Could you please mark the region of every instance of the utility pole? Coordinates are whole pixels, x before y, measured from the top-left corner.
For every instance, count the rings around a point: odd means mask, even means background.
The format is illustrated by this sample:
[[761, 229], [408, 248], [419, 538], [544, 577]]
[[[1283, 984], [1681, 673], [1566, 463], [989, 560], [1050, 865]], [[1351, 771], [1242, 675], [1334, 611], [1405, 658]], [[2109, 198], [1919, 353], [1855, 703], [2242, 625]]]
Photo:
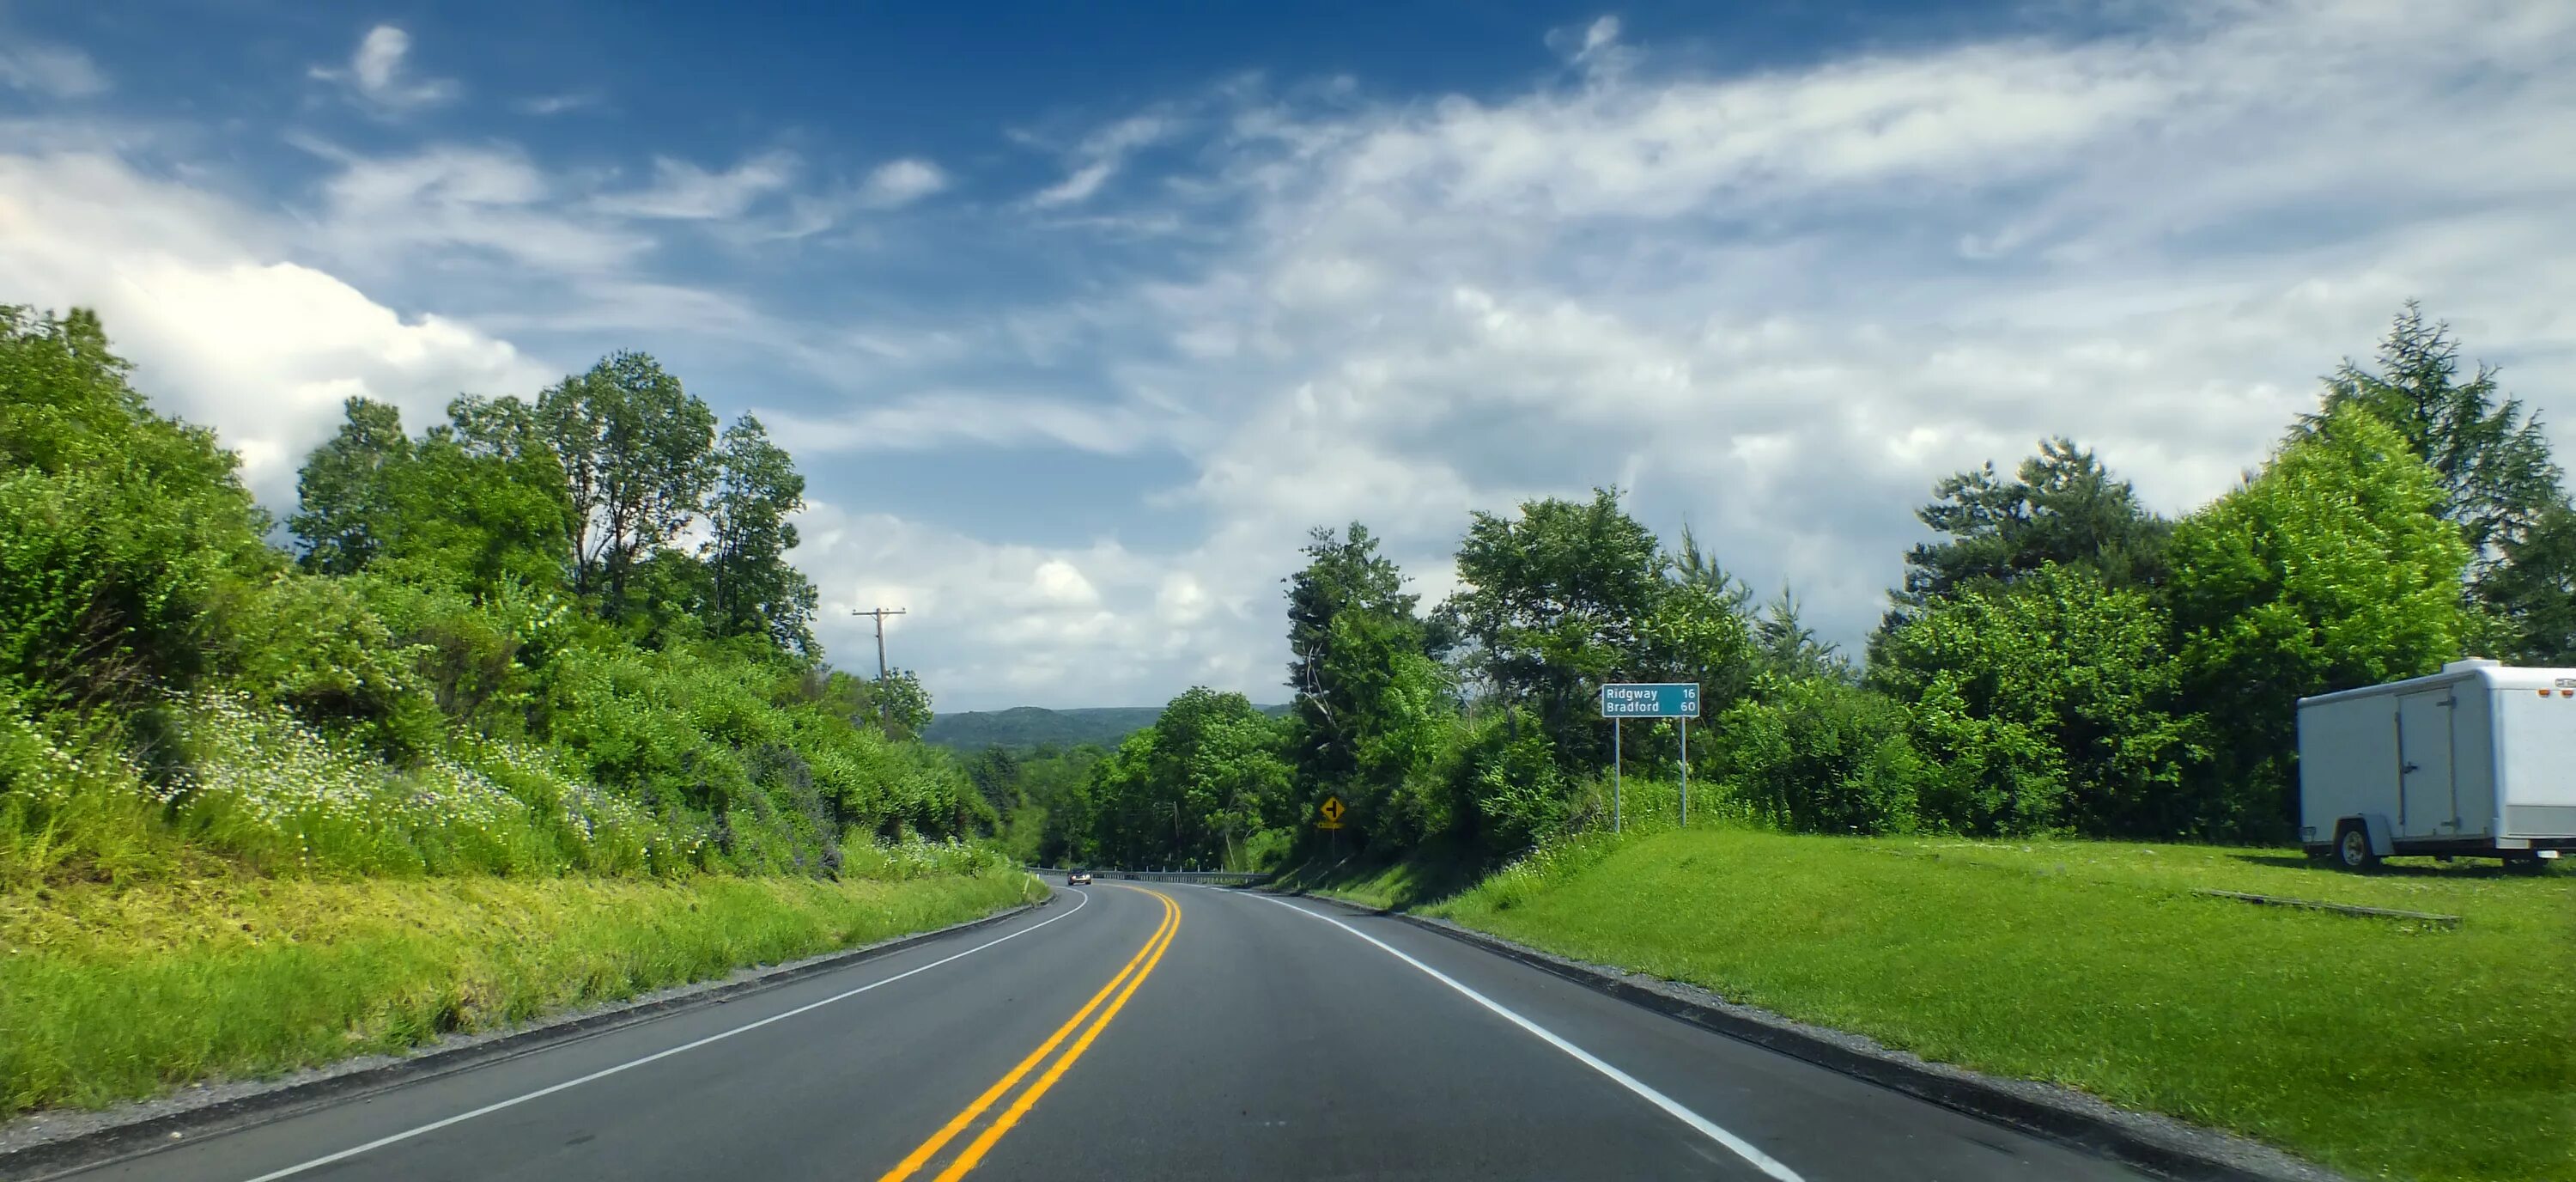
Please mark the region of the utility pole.
[[853, 610], [852, 615], [872, 617], [875, 625], [875, 634], [880, 666], [879, 680], [882, 684], [886, 679], [888, 671], [885, 648], [884, 623], [887, 616], [906, 614], [906, 608], [878, 608], [867, 610]]

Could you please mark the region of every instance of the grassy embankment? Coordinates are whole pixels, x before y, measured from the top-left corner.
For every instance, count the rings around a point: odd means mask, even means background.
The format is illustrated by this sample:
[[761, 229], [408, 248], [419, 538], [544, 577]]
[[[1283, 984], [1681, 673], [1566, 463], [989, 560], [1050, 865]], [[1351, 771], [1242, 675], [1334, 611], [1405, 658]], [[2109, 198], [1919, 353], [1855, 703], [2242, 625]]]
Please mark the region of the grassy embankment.
[[1040, 895], [1043, 886], [984, 855], [970, 873], [937, 856], [856, 847], [842, 880], [706, 875], [680, 879], [433, 877], [317, 881], [237, 875], [119, 887], [84, 882], [15, 888], [0, 894], [0, 1116], [46, 1106], [99, 1106], [198, 1080], [265, 1075], [354, 1055], [415, 1047], [448, 1031], [486, 1029], [557, 1011], [960, 922]]
[[[1408, 906], [1541, 949], [1693, 983], [1806, 1022], [1860, 1032], [1931, 1059], [2074, 1087], [2113, 1101], [2251, 1135], [2358, 1176], [2439, 1179], [2576, 1178], [2576, 875], [2510, 876], [2487, 864], [2404, 859], [2368, 878], [2308, 865], [2297, 851], [2078, 841], [1981, 842], [1952, 838], [1830, 838], [1715, 828], [1576, 840], [1466, 887], [1456, 858], [1360, 866], [1288, 882], [1382, 906]], [[2462, 916], [2459, 928], [2248, 904], [2191, 893], [2213, 888]]]

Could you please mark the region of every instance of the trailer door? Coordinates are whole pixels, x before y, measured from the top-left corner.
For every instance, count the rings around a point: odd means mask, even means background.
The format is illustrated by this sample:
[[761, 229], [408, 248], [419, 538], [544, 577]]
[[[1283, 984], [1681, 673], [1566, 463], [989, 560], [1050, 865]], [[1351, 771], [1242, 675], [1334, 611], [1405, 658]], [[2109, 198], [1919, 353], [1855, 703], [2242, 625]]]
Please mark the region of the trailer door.
[[2452, 721], [2455, 703], [2450, 687], [2399, 696], [2398, 726], [2401, 775], [2400, 814], [2397, 820], [2398, 837], [2446, 836], [2456, 831], [2457, 813], [2455, 794]]

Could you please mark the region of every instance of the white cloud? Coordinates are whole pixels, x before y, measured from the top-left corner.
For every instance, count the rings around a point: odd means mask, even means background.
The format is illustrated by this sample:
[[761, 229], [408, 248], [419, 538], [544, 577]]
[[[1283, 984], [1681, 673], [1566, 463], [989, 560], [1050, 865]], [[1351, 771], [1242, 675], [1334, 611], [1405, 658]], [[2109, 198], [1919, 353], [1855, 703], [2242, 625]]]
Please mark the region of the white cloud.
[[523, 113], [540, 116], [550, 116], [599, 106], [602, 101], [598, 94], [591, 92], [567, 92], [558, 94], [535, 96], [520, 100], [512, 105]]
[[1178, 120], [1167, 114], [1157, 112], [1136, 115], [1111, 123], [1088, 134], [1068, 155], [1077, 162], [1064, 179], [1031, 196], [1030, 204], [1039, 208], [1050, 208], [1081, 203], [1094, 196], [1136, 150], [1169, 139], [1182, 129]]
[[860, 192], [861, 203], [874, 208], [893, 208], [903, 206], [941, 191], [950, 183], [945, 172], [932, 162], [916, 158], [902, 158], [883, 164], [871, 172]]
[[619, 269], [650, 248], [653, 240], [634, 231], [582, 216], [569, 208], [576, 194], [516, 150], [504, 147], [433, 146], [405, 155], [367, 157], [316, 144], [306, 145], [343, 166], [321, 186], [325, 204], [316, 222], [319, 235], [339, 255], [372, 266], [391, 268], [418, 252], [463, 250], [550, 275], [594, 275]]
[[304, 454], [333, 430], [344, 397], [362, 395], [393, 402], [418, 426], [459, 392], [528, 393], [550, 373], [508, 344], [440, 315], [402, 316], [329, 274], [279, 257], [283, 233], [264, 217], [102, 156], [0, 156], [0, 272], [11, 276], [11, 298], [58, 310], [77, 305], [98, 309], [119, 351], [137, 364], [135, 382], [165, 411], [214, 428], [223, 444], [242, 453], [244, 479], [272, 510], [292, 508], [294, 477]]
[[[490, 332], [627, 332], [646, 324], [757, 347], [853, 399], [837, 410], [788, 383], [763, 415], [817, 483], [798, 557], [825, 592], [821, 638], [853, 666], [874, 642], [850, 607], [903, 606], [892, 655], [927, 674], [944, 707], [1160, 701], [1193, 681], [1280, 698], [1280, 586], [1310, 525], [1365, 520], [1434, 599], [1468, 512], [1619, 481], [1658, 530], [1684, 522], [1757, 586], [1792, 577], [1828, 632], [1851, 643], [1876, 619], [1933, 478], [1990, 459], [2012, 464], [2044, 433], [2076, 435], [2173, 512], [2218, 494], [2263, 453], [2340, 354], [2366, 353], [2401, 299], [2420, 296], [2569, 440], [2576, 413], [2576, 255], [2576, 7], [2476, 0], [2429, 24], [2404, 4], [2212, 0], [2121, 37], [2013, 37], [1841, 54], [1793, 67], [1711, 74], [1631, 41], [1605, 18], [1550, 40], [1569, 68], [1482, 96], [1373, 102], [1354, 86], [1225, 86], [1050, 145], [1062, 174], [986, 230], [1089, 234], [1058, 304], [911, 305], [888, 319], [797, 320], [675, 274], [655, 235], [703, 233], [744, 245], [817, 233], [946, 183], [929, 161], [891, 161], [831, 192], [799, 192], [792, 157], [755, 155], [722, 172], [664, 160], [644, 187], [602, 194], [607, 178], [549, 168], [508, 145], [430, 145], [367, 156], [317, 148], [339, 166], [298, 220], [273, 218], [77, 152], [0, 158], [0, 266], [41, 301], [101, 303], [158, 390], [247, 443], [271, 488], [353, 388], [428, 410], [458, 389], [527, 389], [543, 375]], [[1098, 536], [1001, 543], [1021, 522], [975, 528], [837, 506], [866, 487], [836, 455], [950, 456], [1096, 514]], [[1089, 465], [1025, 465], [1009, 451], [1045, 447], [1184, 470], [1138, 507], [1106, 501]], [[421, 300], [459, 319], [390, 310], [397, 283], [463, 275], [510, 286], [509, 298]], [[886, 289], [859, 278], [810, 306], [882, 307]], [[1188, 251], [1132, 251], [1136, 226], [1189, 232]]]
[[461, 95], [462, 87], [452, 79], [412, 77], [406, 63], [412, 43], [408, 33], [395, 25], [377, 25], [364, 35], [346, 68], [312, 67], [308, 72], [312, 78], [349, 85], [363, 101], [388, 112], [399, 112], [449, 102]]
[[1082, 202], [1098, 191], [1115, 170], [1116, 164], [1108, 161], [1093, 161], [1074, 170], [1061, 181], [1042, 190], [1032, 196], [1031, 203], [1042, 208]]
[[0, 44], [0, 84], [56, 99], [85, 98], [110, 90], [109, 80], [87, 55], [78, 49], [32, 41], [0, 28], [9, 35], [11, 44]]
[[[920, 672], [945, 712], [1038, 701], [1056, 705], [1095, 704], [1141, 694], [1135, 701], [1160, 701], [1160, 671], [1175, 664], [1199, 669], [1213, 653], [1215, 680], [1233, 683], [1240, 655], [1228, 651], [1219, 622], [1243, 623], [1233, 609], [1180, 589], [1161, 568], [1112, 541], [1050, 547], [997, 544], [891, 515], [853, 512], [828, 502], [811, 505], [796, 521], [803, 541], [793, 557], [821, 589], [817, 635], [847, 668], [872, 662], [873, 626], [850, 612], [879, 606], [907, 608], [907, 614], [886, 621], [890, 663]], [[1125, 610], [1160, 596], [1170, 610]]]
[[[1187, 279], [1134, 285], [1104, 321], [1121, 332], [1075, 350], [1114, 377], [1142, 429], [1183, 450], [1198, 472], [1176, 499], [1212, 522], [1204, 537], [1157, 554], [1121, 553], [1121, 577], [1092, 577], [1103, 613], [1066, 633], [954, 634], [956, 673], [988, 705], [1015, 693], [982, 654], [1018, 653], [1081, 675], [1081, 688], [1024, 691], [1045, 701], [1154, 701], [1198, 679], [1275, 698], [1280, 578], [1308, 525], [1364, 519], [1434, 597], [1468, 512], [1617, 481], [1659, 530], [1690, 521], [1728, 564], [1766, 588], [1790, 577], [1832, 636], [1851, 644], [1876, 620], [1933, 479], [1991, 458], [2010, 466], [2049, 433], [2094, 445], [2158, 507], [2180, 513], [2223, 491], [2267, 450], [2339, 355], [2367, 353], [2401, 300], [2421, 296], [2576, 448], [2576, 245], [2561, 225], [2576, 184], [2576, 8], [2493, 0], [2429, 27], [2384, 4], [2206, 5], [2149, 33], [2108, 39], [1969, 42], [1730, 77], [1672, 73], [1598, 23], [1567, 50], [1619, 59], [1516, 96], [1400, 104], [1273, 103], [1236, 114], [1219, 176], [1178, 178], [1239, 199], [1243, 220]], [[1046, 438], [1037, 406], [951, 416], [922, 403], [912, 439], [1021, 444]], [[1163, 199], [1108, 200], [1121, 149], [1074, 156], [1057, 203], [1091, 200], [1110, 216], [1155, 216]], [[1143, 661], [1098, 646], [1188, 618], [1194, 648]]]
[[645, 189], [602, 195], [592, 202], [601, 212], [630, 217], [690, 220], [730, 219], [741, 215], [762, 197], [785, 188], [793, 181], [798, 165], [795, 155], [782, 151], [772, 151], [746, 159], [728, 171], [713, 174], [689, 162], [665, 157], [656, 159], [654, 185]]
[[1001, 396], [959, 391], [936, 391], [878, 404], [835, 418], [820, 418], [789, 411], [762, 411], [762, 418], [779, 426], [783, 437], [794, 439], [801, 454], [891, 451], [929, 451], [972, 445], [991, 447], [1059, 446], [1104, 455], [1128, 455], [1169, 438], [1172, 428], [1166, 416], [1131, 406], [1095, 406], [1040, 396]]

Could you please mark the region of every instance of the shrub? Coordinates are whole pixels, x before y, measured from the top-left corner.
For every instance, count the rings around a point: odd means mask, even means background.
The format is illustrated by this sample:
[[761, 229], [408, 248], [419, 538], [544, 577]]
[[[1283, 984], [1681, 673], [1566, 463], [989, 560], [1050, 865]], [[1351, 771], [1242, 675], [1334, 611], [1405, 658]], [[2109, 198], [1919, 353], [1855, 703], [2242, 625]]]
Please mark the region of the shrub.
[[1553, 745], [1533, 720], [1515, 719], [1510, 712], [1483, 720], [1470, 732], [1459, 766], [1466, 779], [1465, 796], [1474, 802], [1477, 842], [1488, 855], [1506, 855], [1524, 850], [1561, 831], [1576, 820], [1572, 799], [1573, 787], [1560, 770]]
[[210, 596], [224, 572], [274, 570], [282, 561], [258, 539], [265, 521], [234, 475], [235, 457], [216, 446], [211, 433], [153, 415], [124, 381], [125, 364], [110, 354], [95, 318], [79, 311], [60, 321], [0, 305], [0, 516], [0, 682], [17, 686], [37, 709], [67, 706], [131, 707], [151, 701], [164, 685], [186, 685], [202, 670]]
[[1728, 709], [1714, 722], [1707, 761], [1727, 794], [1771, 823], [1794, 830], [1874, 833], [1910, 831], [1916, 826], [1919, 790], [1926, 771], [1908, 736], [1908, 714], [1901, 704], [1879, 693], [1820, 677], [1776, 681], [1765, 691]]
[[226, 579], [216, 597], [226, 621], [214, 648], [223, 683], [258, 703], [283, 705], [308, 722], [351, 738], [382, 757], [403, 764], [414, 764], [440, 747], [445, 725], [436, 703], [413, 669], [415, 650], [400, 642], [350, 581], [280, 571], [252, 581]]

